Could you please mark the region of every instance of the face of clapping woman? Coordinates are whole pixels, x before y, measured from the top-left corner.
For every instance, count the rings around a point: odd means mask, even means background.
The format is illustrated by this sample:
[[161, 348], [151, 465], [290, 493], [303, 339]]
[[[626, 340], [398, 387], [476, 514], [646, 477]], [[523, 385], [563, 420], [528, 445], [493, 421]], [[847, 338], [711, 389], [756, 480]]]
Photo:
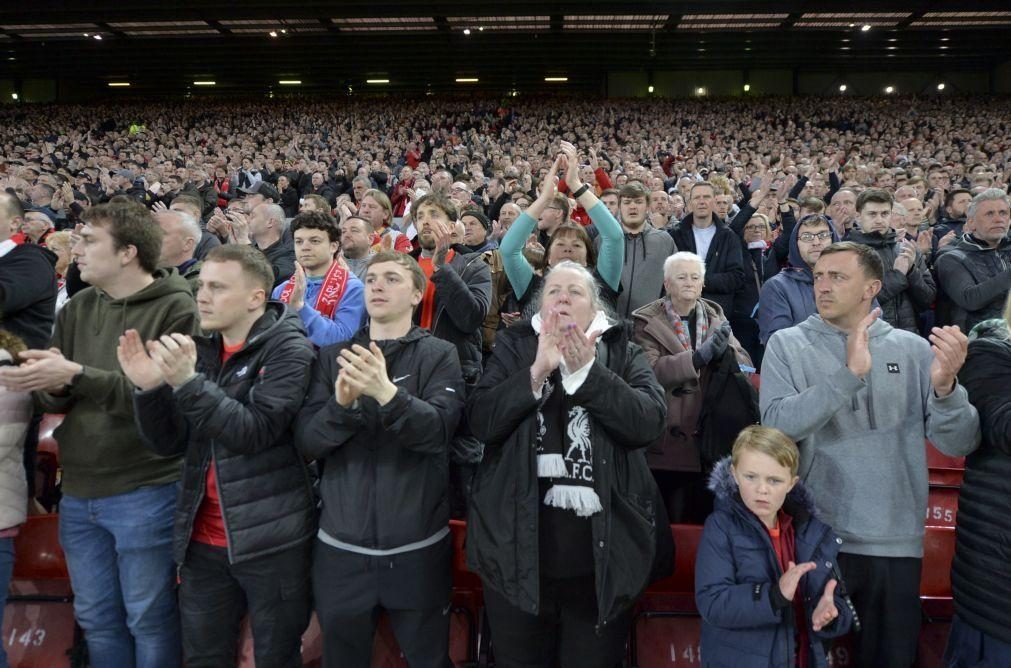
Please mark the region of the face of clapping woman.
[[592, 288], [588, 283], [585, 274], [560, 266], [551, 270], [544, 282], [540, 314], [543, 319], [553, 311], [558, 316], [560, 324], [574, 323], [582, 331], [586, 331], [596, 314], [596, 308], [594, 304]]

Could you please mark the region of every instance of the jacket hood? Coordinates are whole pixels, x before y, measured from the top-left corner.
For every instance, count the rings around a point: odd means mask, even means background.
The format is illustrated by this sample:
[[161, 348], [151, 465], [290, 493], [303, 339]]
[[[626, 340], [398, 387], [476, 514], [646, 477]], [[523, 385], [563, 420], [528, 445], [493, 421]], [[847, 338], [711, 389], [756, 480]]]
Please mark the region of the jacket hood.
[[[788, 276], [797, 271], [801, 271], [807, 274], [807, 279], [805, 280], [791, 276], [791, 278], [805, 282], [813, 283], [813, 279], [811, 276], [811, 269], [801, 257], [798, 246], [798, 236], [802, 228], [798, 221], [791, 232], [789, 247], [789, 263], [790, 267], [784, 271]], [[829, 224], [829, 228], [832, 235], [832, 243], [836, 243], [840, 240], [836, 231], [833, 225]], [[793, 272], [788, 270], [793, 268]]]
[[847, 235], [846, 240], [851, 241], [869, 246], [873, 248], [879, 248], [896, 244], [896, 234], [893, 229], [889, 229], [881, 233], [865, 233], [858, 229], [853, 229]]
[[[732, 473], [732, 458], [728, 455], [719, 461], [714, 467], [708, 479], [707, 487], [714, 494], [718, 506], [722, 504], [738, 504], [744, 509], [744, 504], [740, 497], [738, 485]], [[796, 515], [796, 510], [803, 510], [810, 516], [816, 516], [814, 496], [804, 485], [800, 479], [787, 495], [784, 505], [792, 515]]]
[[957, 249], [966, 252], [985, 252], [995, 250], [1006, 250], [1011, 249], [1011, 234], [1006, 235], [995, 249], [976, 238], [972, 233], [966, 233], [952, 243], [949, 248]]
[[[432, 332], [412, 324], [411, 329], [402, 337], [395, 339], [384, 340], [376, 342], [385, 356], [398, 351], [406, 345], [410, 344], [425, 338], [432, 336]], [[368, 325], [361, 327], [350, 343], [361, 345], [367, 349], [371, 340]], [[338, 346], [343, 344], [334, 344]]]
[[[810, 316], [798, 325], [799, 326], [816, 332], [820, 334], [841, 337], [845, 339], [847, 335], [846, 333], [823, 320], [820, 315], [815, 314]], [[868, 334], [870, 338], [874, 338], [887, 336], [894, 328], [879, 316], [871, 325], [868, 329]]]
[[101, 298], [114, 305], [135, 305], [164, 297], [176, 293], [182, 293], [193, 299], [189, 284], [178, 272], [175, 267], [158, 269], [153, 274], [154, 280], [150, 285], [131, 295], [117, 299], [113, 298], [103, 291], [98, 290]]
[[[676, 224], [679, 226], [685, 226], [689, 228], [693, 225], [694, 219], [693, 213], [689, 213]], [[713, 212], [712, 216], [714, 227], [721, 228], [728, 227], [728, 223]]]
[[[243, 350], [259, 347], [264, 341], [281, 336], [295, 334], [302, 336], [306, 335], [303, 323], [297, 313], [282, 302], [273, 300], [266, 302], [264, 314], [254, 322], [247, 337]], [[220, 333], [214, 332], [207, 336], [193, 337], [205, 345], [210, 345], [217, 351], [217, 343], [221, 337]]]

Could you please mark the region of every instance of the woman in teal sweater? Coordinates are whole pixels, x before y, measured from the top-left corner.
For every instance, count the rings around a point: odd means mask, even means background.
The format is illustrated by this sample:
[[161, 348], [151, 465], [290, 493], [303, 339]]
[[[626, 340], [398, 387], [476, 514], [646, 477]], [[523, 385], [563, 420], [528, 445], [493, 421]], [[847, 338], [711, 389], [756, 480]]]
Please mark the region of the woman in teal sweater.
[[[600, 287], [605, 304], [614, 312], [614, 303], [621, 289], [620, 282], [624, 258], [623, 229], [596, 195], [592, 186], [580, 181], [576, 148], [569, 142], [561, 141], [561, 152], [545, 177], [538, 197], [512, 225], [501, 242], [500, 251], [506, 275], [512, 289], [514, 299], [508, 300], [503, 310], [504, 320], [509, 321], [532, 316], [533, 312], [527, 313], [546, 273], [553, 265], [564, 260], [570, 260], [591, 269]], [[551, 204], [557, 192], [557, 172], [564, 168], [566, 182], [579, 203], [588, 213], [601, 239], [599, 256], [582, 225], [564, 222], [553, 233], [545, 250], [542, 275], [537, 275], [522, 253], [528, 238], [535, 230], [541, 213]]]

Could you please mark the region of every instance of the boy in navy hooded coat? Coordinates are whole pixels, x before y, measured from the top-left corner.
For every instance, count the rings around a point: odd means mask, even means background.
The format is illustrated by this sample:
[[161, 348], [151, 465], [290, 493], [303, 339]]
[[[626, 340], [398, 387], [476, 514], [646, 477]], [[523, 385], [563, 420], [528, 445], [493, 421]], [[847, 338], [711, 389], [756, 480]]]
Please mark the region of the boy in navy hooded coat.
[[835, 561], [842, 541], [829, 527], [815, 517], [813, 499], [796, 477], [800, 454], [794, 442], [778, 430], [755, 425], [744, 429], [735, 442], [732, 455], [717, 463], [709, 482], [716, 499], [714, 512], [706, 521], [696, 561], [696, 602], [702, 617], [701, 651], [704, 666], [742, 668], [827, 667], [825, 640], [846, 634], [857, 621]]

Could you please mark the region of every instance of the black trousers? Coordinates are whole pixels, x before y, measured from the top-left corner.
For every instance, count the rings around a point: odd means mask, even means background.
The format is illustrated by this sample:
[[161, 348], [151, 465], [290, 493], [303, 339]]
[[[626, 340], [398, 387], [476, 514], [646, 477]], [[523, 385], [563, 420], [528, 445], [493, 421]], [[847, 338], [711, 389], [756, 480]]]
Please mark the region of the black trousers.
[[309, 623], [311, 612], [309, 575], [311, 540], [281, 552], [232, 565], [228, 561], [226, 549], [192, 541], [180, 573], [180, 609], [185, 663], [190, 668], [206, 667], [235, 668], [241, 620], [248, 610], [254, 646], [255, 663], [258, 668], [301, 668], [301, 637]]
[[838, 563], [861, 624], [861, 630], [854, 636], [855, 667], [860, 668], [908, 668], [915, 663], [922, 616], [919, 595], [922, 560], [917, 558], [887, 558], [839, 553]]
[[613, 668], [623, 662], [631, 617], [629, 612], [604, 627], [599, 636], [596, 632], [597, 606], [593, 576], [542, 580], [540, 590], [540, 612], [536, 615], [520, 610], [491, 588], [484, 586], [485, 603], [491, 631], [496, 668], [549, 668], [558, 665], [562, 668]]
[[313, 588], [317, 614], [323, 636], [323, 666], [330, 668], [370, 668], [375, 631], [382, 610], [387, 612], [394, 634], [410, 668], [452, 668], [449, 653], [452, 541], [448, 536], [437, 544], [420, 550], [385, 557], [367, 556], [338, 549], [317, 540], [312, 567]]

